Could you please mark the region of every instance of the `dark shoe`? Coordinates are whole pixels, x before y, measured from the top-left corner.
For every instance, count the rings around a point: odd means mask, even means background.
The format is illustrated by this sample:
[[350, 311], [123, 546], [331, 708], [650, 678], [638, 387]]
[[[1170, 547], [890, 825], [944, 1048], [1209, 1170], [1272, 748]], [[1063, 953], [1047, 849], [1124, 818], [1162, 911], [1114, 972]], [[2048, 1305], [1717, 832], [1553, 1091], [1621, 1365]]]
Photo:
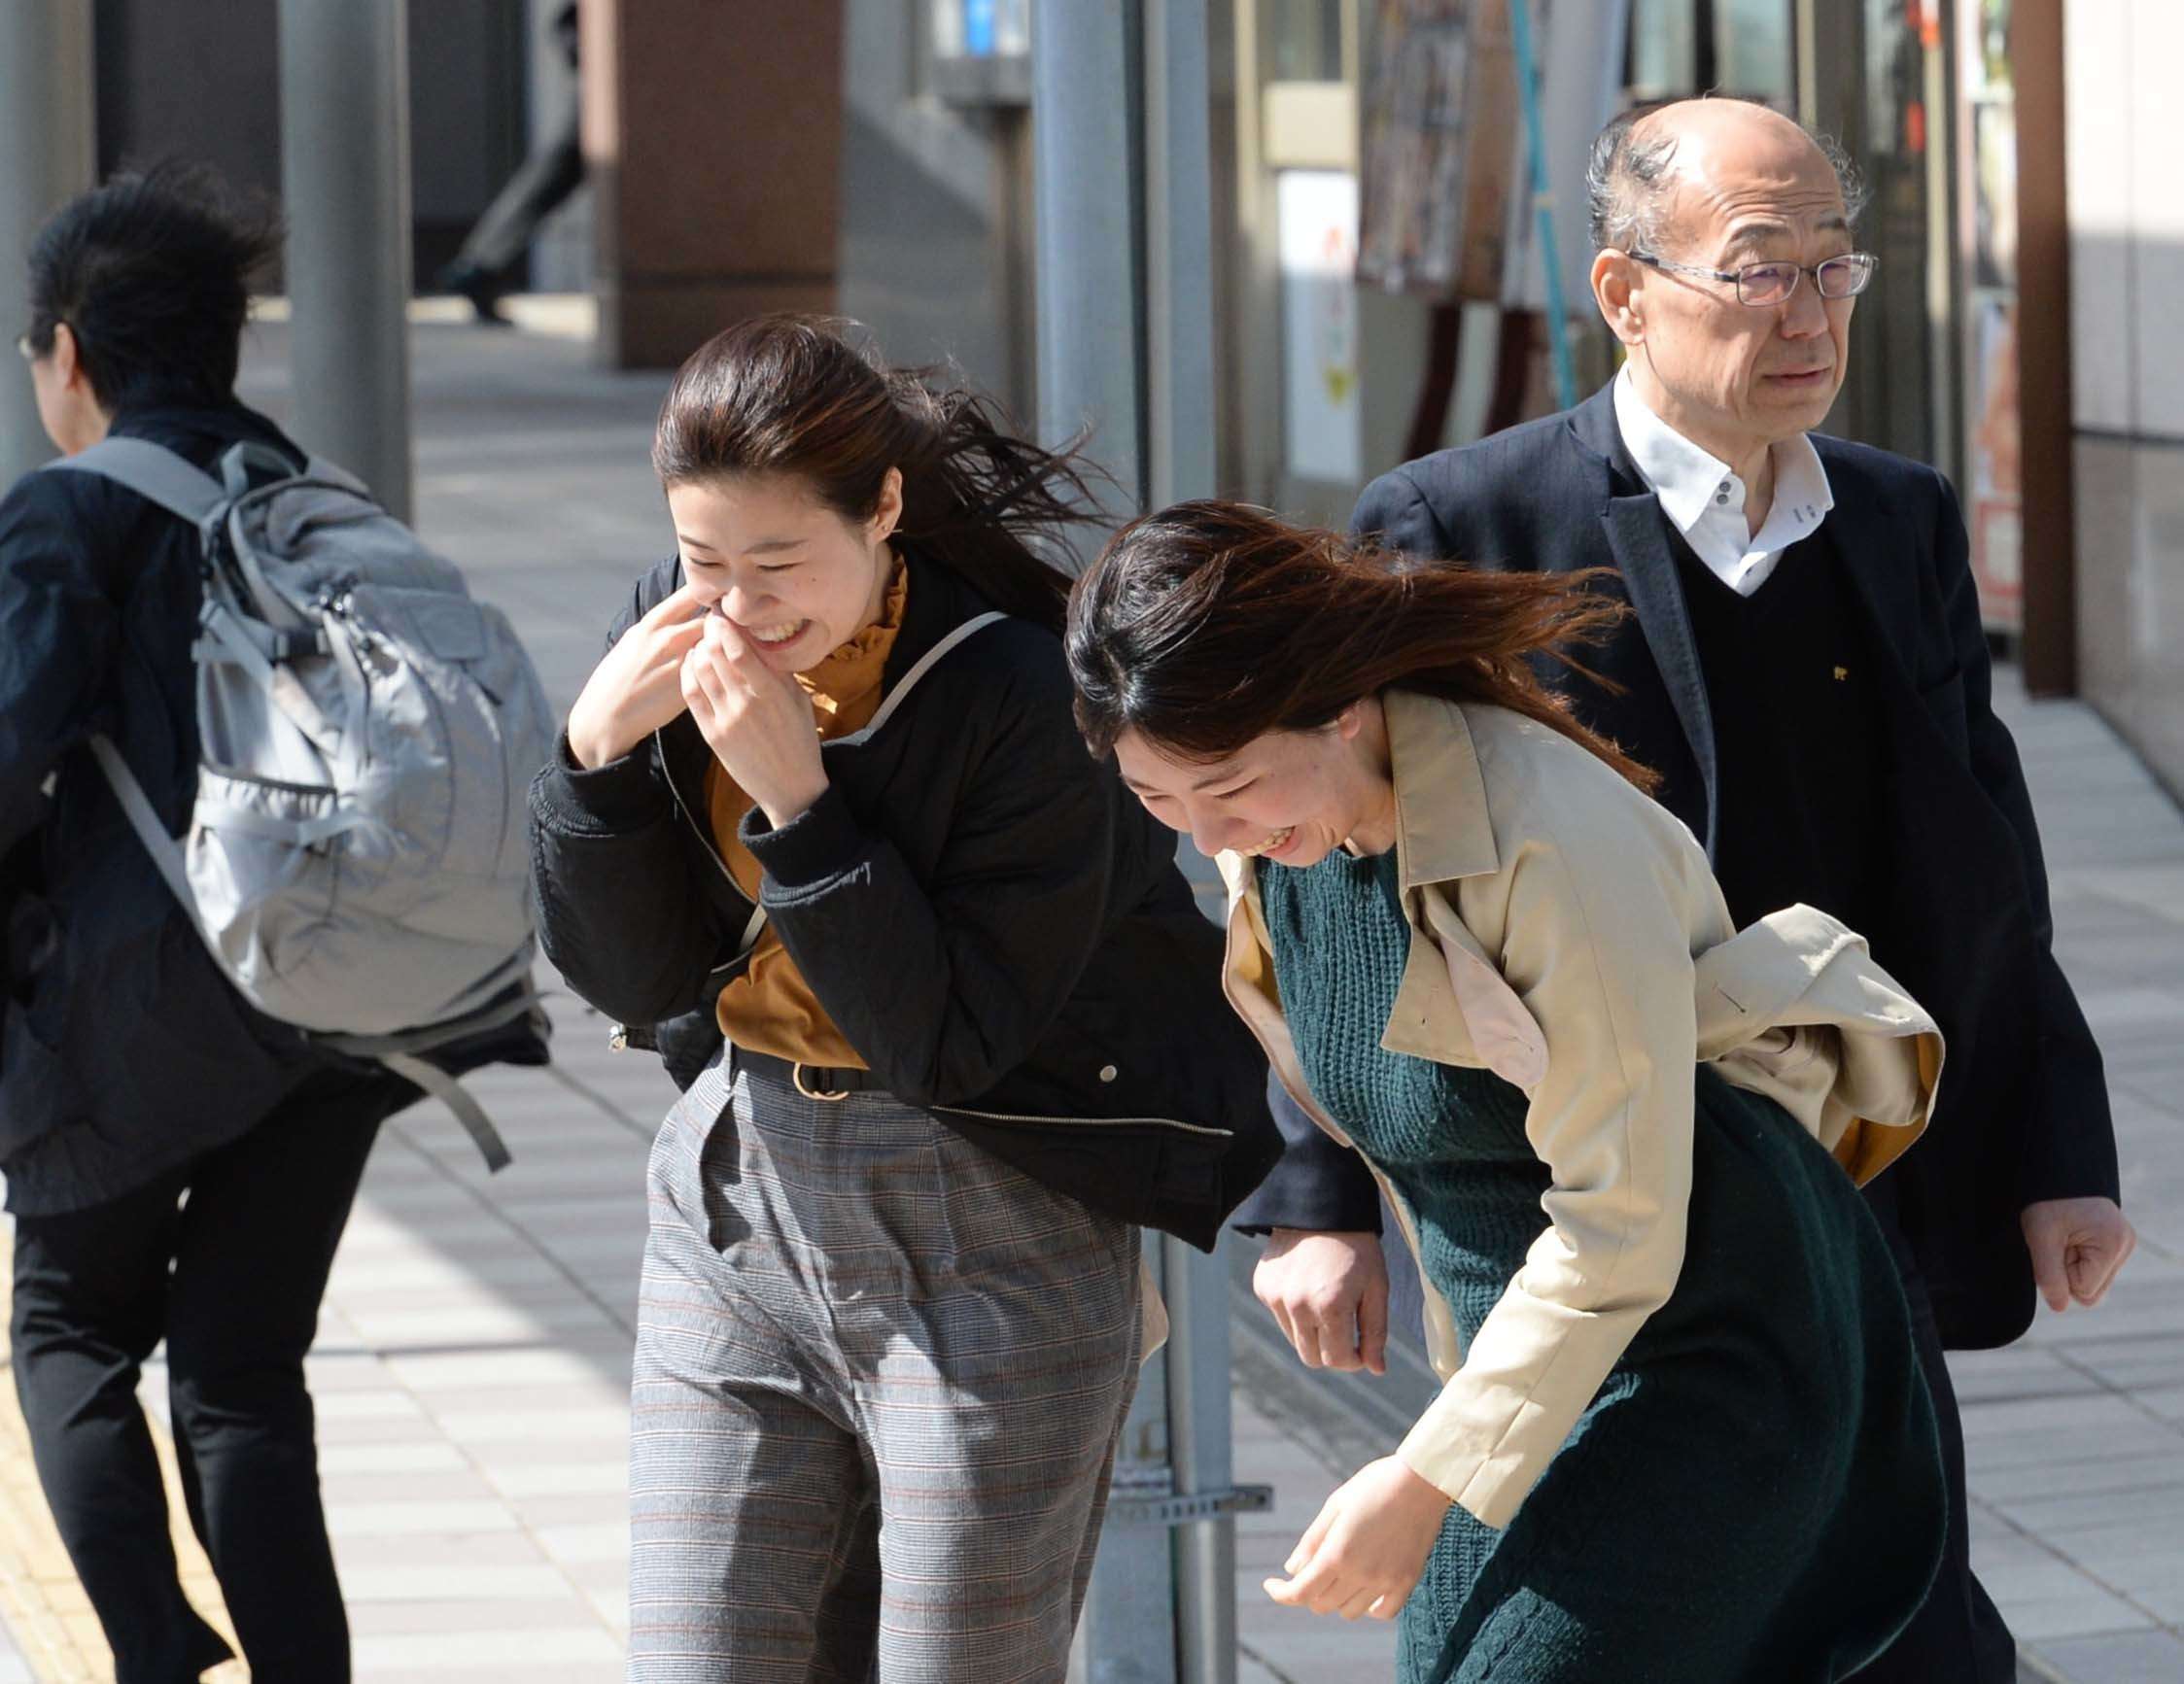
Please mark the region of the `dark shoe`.
[[500, 306], [503, 291], [492, 276], [471, 263], [455, 262], [442, 269], [434, 279], [434, 290], [440, 292], [464, 297], [472, 307], [476, 320], [482, 325], [506, 326], [513, 325]]

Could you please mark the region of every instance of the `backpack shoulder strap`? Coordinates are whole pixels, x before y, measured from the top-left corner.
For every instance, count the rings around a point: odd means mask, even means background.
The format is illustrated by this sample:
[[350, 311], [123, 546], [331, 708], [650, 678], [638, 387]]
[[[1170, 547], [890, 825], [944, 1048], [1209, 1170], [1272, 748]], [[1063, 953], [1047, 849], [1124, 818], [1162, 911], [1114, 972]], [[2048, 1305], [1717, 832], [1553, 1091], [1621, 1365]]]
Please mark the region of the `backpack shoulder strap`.
[[832, 740], [844, 745], [863, 742], [880, 731], [921, 680], [954, 648], [985, 628], [1009, 618], [1002, 612], [995, 610], [980, 614], [954, 627], [911, 667], [887, 695], [870, 722], [857, 731]]
[[222, 483], [171, 450], [147, 440], [125, 437], [110, 437], [78, 454], [47, 464], [41, 471], [70, 471], [87, 473], [112, 480], [198, 528], [204, 528], [229, 499]]

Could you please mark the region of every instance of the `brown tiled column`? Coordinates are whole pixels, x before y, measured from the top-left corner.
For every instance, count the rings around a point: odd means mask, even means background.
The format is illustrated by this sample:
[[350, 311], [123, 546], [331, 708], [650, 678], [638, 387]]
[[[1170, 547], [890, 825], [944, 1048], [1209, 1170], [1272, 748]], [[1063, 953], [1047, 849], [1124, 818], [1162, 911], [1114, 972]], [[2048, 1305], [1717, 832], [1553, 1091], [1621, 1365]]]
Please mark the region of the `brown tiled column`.
[[673, 366], [711, 334], [740, 318], [780, 309], [827, 310], [834, 306], [842, 102], [843, 0], [581, 0], [583, 144], [594, 188], [601, 358], [614, 367]]

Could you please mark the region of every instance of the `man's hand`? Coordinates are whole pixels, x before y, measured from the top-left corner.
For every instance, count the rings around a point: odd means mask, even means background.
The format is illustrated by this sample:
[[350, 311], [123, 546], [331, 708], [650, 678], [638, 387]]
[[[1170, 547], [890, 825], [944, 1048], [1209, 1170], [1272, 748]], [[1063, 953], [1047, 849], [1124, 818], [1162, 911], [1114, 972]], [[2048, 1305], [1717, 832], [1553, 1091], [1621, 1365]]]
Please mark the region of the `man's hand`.
[[1385, 1374], [1389, 1283], [1378, 1236], [1368, 1232], [1328, 1232], [1274, 1228], [1252, 1279], [1255, 1294], [1270, 1311], [1306, 1367]]
[[2020, 1219], [2039, 1290], [2052, 1310], [2063, 1313], [2073, 1301], [2091, 1308], [2101, 1300], [2119, 1270], [2136, 1247], [2135, 1231], [2116, 1202], [2103, 1197], [2077, 1197], [2037, 1202], [2025, 1208]]

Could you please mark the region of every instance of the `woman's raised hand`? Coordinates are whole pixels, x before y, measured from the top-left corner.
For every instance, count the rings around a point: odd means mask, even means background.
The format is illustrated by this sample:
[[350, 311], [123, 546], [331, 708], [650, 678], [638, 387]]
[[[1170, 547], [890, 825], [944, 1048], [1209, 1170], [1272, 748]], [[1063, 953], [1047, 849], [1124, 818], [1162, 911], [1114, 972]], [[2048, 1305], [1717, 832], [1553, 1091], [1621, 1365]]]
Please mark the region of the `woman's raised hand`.
[[717, 760], [777, 829], [810, 808], [828, 788], [812, 700], [792, 673], [774, 671], [726, 616], [712, 615], [682, 662], [681, 695]]
[[1332, 1495], [1284, 1565], [1289, 1578], [1265, 1580], [1265, 1591], [1276, 1602], [1354, 1619], [1364, 1615], [1392, 1621], [1417, 1583], [1452, 1502], [1446, 1495], [1394, 1456], [1372, 1461]]
[[708, 609], [687, 583], [664, 599], [624, 633], [591, 674], [572, 710], [567, 731], [572, 753], [580, 766], [592, 771], [629, 753], [642, 739], [685, 710], [680, 674], [684, 659], [703, 636]]

